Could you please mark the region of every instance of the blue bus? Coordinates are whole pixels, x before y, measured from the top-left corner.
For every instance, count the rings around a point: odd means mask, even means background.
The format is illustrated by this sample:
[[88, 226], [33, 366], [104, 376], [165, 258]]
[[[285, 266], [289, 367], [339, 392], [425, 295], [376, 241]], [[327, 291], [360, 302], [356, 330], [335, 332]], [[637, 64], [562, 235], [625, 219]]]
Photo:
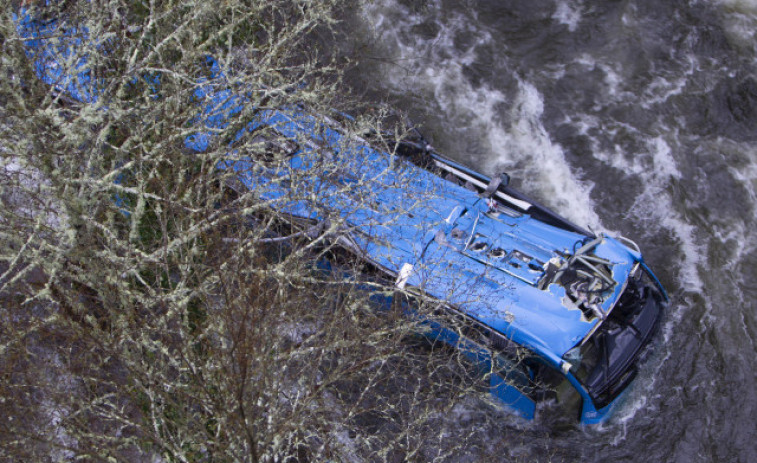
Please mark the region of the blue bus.
[[[419, 134], [393, 142], [394, 149], [384, 149], [368, 134], [353, 134], [335, 118], [309, 113], [304, 107], [257, 110], [229, 142], [229, 156], [216, 167], [236, 173], [233, 188], [252, 191], [277, 214], [284, 214], [302, 231], [331, 228], [331, 241], [368, 266], [392, 287], [394, 298], [412, 315], [414, 306], [432, 303], [436, 309], [422, 323], [424, 337], [459, 349], [481, 372], [494, 399], [523, 418], [534, 419], [539, 400], [555, 399], [574, 403], [581, 424], [596, 424], [606, 419], [634, 378], [641, 353], [650, 342], [667, 301], [666, 291], [646, 264], [637, 245], [627, 239], [589, 232], [510, 186], [508, 174], [486, 176], [435, 152]], [[55, 21], [40, 22], [22, 14], [17, 21], [39, 79], [77, 103], [97, 101], [103, 84], [89, 74], [85, 62], [75, 63], [74, 74], [63, 72], [60, 64], [87, 37], [86, 30], [57, 31], [65, 40], [46, 40], [57, 28]], [[218, 130], [243, 115], [248, 91], [230, 85], [216, 60], [206, 57], [209, 72], [194, 92], [193, 101], [197, 104], [196, 131], [185, 139], [186, 150], [203, 152]], [[250, 141], [265, 145], [270, 159], [253, 158], [234, 148]], [[288, 178], [294, 176], [313, 193], [309, 198], [290, 199]], [[159, 76], [149, 77], [150, 85], [160, 86]], [[258, 139], [263, 127], [267, 137]]]

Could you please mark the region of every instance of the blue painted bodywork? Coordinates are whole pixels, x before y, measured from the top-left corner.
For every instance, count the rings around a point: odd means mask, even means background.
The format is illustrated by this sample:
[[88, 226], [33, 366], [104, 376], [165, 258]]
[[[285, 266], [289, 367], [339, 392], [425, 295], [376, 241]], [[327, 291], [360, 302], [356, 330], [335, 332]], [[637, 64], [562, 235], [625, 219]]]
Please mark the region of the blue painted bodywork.
[[[558, 227], [537, 219], [529, 212], [538, 206], [507, 193], [513, 190], [501, 189], [502, 197], [490, 196], [441, 177], [438, 171], [428, 170], [382, 151], [321, 116], [308, 114], [303, 108], [259, 111], [234, 138], [236, 142], [265, 125], [284, 138], [296, 141], [298, 148], [277, 166], [263, 165], [230, 149], [229, 158], [218, 165], [219, 169], [234, 169], [240, 182], [275, 210], [308, 220], [342, 219], [342, 233], [350, 250], [388, 275], [401, 278], [404, 290], [437, 299], [450, 308], [533, 353], [545, 364], [564, 375], [583, 398], [582, 422], [590, 424], [604, 420], [617, 401], [597, 410], [586, 387], [572, 374], [566, 353], [586, 341], [612, 311], [633, 272], [641, 265], [651, 274], [638, 251], [611, 237], [593, 236], [576, 227]], [[104, 83], [92, 79], [86, 60], [71, 52], [88, 41], [86, 30], [68, 30], [54, 46], [45, 38], [56, 29], [56, 23], [40, 24], [21, 14], [19, 29], [41, 80], [82, 103], [97, 103]], [[193, 122], [198, 131], [186, 138], [185, 147], [198, 152], [205, 151], [213, 140], [212, 129], [222, 129], [242, 114], [247, 103], [246, 92], [228, 84], [217, 62], [208, 57], [209, 77], [193, 94], [199, 113]], [[570, 270], [569, 261], [591, 242], [590, 250], [583, 252], [602, 268], [606, 280], [590, 311], [569, 285], [550, 280], [550, 269]], [[491, 394], [527, 419], [535, 416], [535, 401], [508, 381], [507, 375], [490, 374]], [[436, 339], [459, 347], [489, 370], [494, 372], [492, 350], [461, 337], [458, 332], [432, 323], [429, 330]], [[433, 153], [429, 154], [442, 168], [463, 173], [463, 177], [475, 177], [485, 184], [492, 179]], [[299, 183], [318, 193], [309, 200], [291, 200], [285, 178], [297, 174]], [[61, 71], [61, 60], [78, 59], [69, 69], [76, 69], [75, 76]], [[159, 86], [160, 76], [151, 76], [150, 82]]]

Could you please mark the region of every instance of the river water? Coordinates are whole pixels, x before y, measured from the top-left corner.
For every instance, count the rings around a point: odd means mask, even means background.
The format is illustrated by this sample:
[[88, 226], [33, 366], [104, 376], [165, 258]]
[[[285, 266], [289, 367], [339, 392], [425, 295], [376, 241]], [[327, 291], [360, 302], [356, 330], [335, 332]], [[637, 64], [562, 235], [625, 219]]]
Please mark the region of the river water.
[[459, 436], [469, 435], [470, 448], [459, 460], [579, 461], [757, 461], [757, 320], [757, 219], [757, 1], [715, 0], [635, 0], [594, 2], [578, 0], [374, 0], [348, 22], [363, 59], [349, 79], [366, 101], [386, 101], [408, 112], [439, 151], [480, 171], [509, 171], [515, 185], [579, 223], [600, 231], [627, 236], [640, 244], [647, 260], [672, 295], [658, 342], [613, 421], [596, 428], [533, 426], [522, 428], [473, 405], [459, 407]]

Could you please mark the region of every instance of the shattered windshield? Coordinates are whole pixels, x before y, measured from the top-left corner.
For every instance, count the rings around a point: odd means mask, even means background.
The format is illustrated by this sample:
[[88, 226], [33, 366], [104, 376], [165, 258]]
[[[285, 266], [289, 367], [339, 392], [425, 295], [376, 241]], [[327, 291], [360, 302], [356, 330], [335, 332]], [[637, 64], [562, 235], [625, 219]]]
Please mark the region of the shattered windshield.
[[630, 280], [626, 290], [613, 310], [594, 335], [589, 338], [584, 344], [566, 353], [565, 359], [573, 365], [571, 371], [586, 387], [599, 409], [609, 403], [623, 391], [636, 373], [636, 362], [643, 347], [650, 338], [661, 312], [659, 303], [662, 296], [640, 275]]

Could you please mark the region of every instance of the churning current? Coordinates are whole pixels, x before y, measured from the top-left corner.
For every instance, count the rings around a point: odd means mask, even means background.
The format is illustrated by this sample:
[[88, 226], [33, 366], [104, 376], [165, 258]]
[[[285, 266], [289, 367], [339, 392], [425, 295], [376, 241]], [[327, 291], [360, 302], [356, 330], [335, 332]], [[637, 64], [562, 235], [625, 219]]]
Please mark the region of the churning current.
[[374, 0], [349, 21], [355, 38], [368, 44], [360, 65], [350, 78], [354, 88], [366, 91], [365, 98], [386, 100], [410, 114], [439, 151], [480, 171], [511, 173], [513, 184], [584, 226], [634, 239], [673, 297], [654, 353], [646, 362], [615, 419], [598, 428], [536, 426], [526, 429], [508, 426], [506, 415], [491, 416], [491, 408], [459, 407], [460, 436], [471, 434], [471, 450], [464, 460], [573, 461], [754, 461], [757, 456], [757, 358], [755, 346], [757, 327], [757, 219], [757, 1], [715, 0], [627, 0], [623, 1], [543, 0]]

